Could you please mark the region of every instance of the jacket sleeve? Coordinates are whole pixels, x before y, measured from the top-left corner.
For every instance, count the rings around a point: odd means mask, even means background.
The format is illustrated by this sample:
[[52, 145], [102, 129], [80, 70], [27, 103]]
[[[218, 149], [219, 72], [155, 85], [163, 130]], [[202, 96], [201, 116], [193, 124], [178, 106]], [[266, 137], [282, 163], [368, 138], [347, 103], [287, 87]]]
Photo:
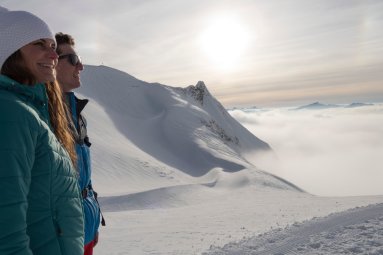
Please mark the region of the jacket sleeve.
[[35, 149], [37, 136], [34, 128], [25, 122], [25, 117], [21, 123], [20, 118], [12, 116], [4, 116], [4, 112], [0, 111], [3, 115], [0, 120], [0, 192], [1, 196], [0, 203], [0, 254], [5, 255], [11, 254], [24, 255], [33, 255], [29, 247], [29, 238], [27, 234], [27, 227], [26, 218], [28, 203], [27, 198], [31, 180], [31, 171], [35, 156]]

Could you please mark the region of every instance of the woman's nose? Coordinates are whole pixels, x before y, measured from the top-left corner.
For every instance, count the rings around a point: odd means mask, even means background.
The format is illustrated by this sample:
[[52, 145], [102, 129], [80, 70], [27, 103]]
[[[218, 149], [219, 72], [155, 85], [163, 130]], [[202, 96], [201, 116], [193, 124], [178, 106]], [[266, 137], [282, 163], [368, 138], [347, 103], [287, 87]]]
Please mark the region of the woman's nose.
[[49, 57], [54, 60], [58, 59], [58, 55], [55, 50], [56, 49], [51, 48], [49, 53]]

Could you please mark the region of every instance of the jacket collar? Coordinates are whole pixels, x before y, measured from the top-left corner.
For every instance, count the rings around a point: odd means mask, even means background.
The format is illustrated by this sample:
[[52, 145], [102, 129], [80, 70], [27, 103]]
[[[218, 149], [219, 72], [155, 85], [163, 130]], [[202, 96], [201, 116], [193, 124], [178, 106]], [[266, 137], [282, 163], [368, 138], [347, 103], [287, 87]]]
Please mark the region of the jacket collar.
[[39, 108], [43, 106], [47, 105], [48, 99], [47, 97], [45, 85], [42, 83], [38, 83], [32, 86], [21, 84], [8, 77], [4, 75], [0, 75], [0, 89], [10, 91], [16, 94], [20, 95], [25, 98], [26, 101], [30, 101], [35, 106]]
[[48, 104], [48, 98], [45, 85], [42, 83], [38, 83], [34, 85], [27, 85], [21, 84], [8, 77], [4, 75], [0, 75], [0, 90], [5, 90], [10, 92], [16, 95], [22, 100], [28, 104], [35, 108], [39, 115], [42, 120], [51, 128], [50, 122]]
[[79, 99], [76, 97], [75, 97], [77, 104], [77, 109], [80, 114], [85, 107], [89, 101], [88, 99]]
[[88, 99], [81, 99], [77, 98], [74, 92], [66, 92], [67, 99], [72, 105], [72, 102], [75, 102], [76, 113], [79, 114], [80, 114], [85, 107], [89, 101]]

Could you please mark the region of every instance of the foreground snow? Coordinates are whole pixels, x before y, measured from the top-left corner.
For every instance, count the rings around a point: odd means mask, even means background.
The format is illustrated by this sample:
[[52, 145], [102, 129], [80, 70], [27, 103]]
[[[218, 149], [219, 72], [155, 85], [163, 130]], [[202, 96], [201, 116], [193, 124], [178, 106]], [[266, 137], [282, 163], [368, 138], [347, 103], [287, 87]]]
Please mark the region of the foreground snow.
[[[157, 203], [156, 208], [152, 208], [148, 205], [138, 210], [125, 207], [123, 211], [116, 205], [114, 212], [110, 203], [107, 207], [109, 211], [105, 213], [107, 220], [108, 226], [102, 229], [100, 243], [97, 249], [98, 254], [164, 254], [183, 255], [208, 253], [210, 247], [225, 247], [217, 250], [224, 253], [218, 253], [214, 249], [212, 254], [244, 254], [249, 251], [246, 242], [240, 241], [234, 250], [224, 244], [249, 238], [269, 231], [273, 229], [282, 229], [289, 225], [295, 224], [295, 227], [286, 234], [290, 237], [296, 237], [298, 242], [306, 232], [316, 233], [318, 229], [317, 220], [309, 224], [302, 224], [304, 230], [294, 230], [301, 222], [309, 220], [315, 217], [323, 217], [335, 212], [340, 212], [360, 206], [383, 202], [383, 197], [363, 197], [329, 198], [317, 197], [302, 193], [271, 188], [256, 187], [249, 185], [244, 188], [234, 189], [227, 183], [219, 187], [201, 187], [187, 190], [188, 197], [183, 194], [183, 199], [177, 198], [177, 194], [168, 195], [168, 201], [163, 204]], [[273, 242], [283, 242], [280, 236], [281, 231], [279, 230], [267, 235], [259, 243], [260, 247], [265, 243], [261, 243], [270, 236]], [[323, 241], [326, 236], [318, 241], [313, 240], [314, 248], [318, 243], [323, 242], [318, 250], [326, 245]], [[160, 198], [167, 192], [163, 190], [151, 195]], [[365, 242], [371, 240], [370, 235], [361, 235]], [[141, 199], [137, 201], [133, 199], [132, 204], [146, 204]], [[377, 231], [375, 241], [383, 237]], [[176, 201], [183, 201], [188, 205], [182, 204]], [[338, 254], [329, 252], [320, 254]], [[347, 214], [340, 214], [347, 219]], [[335, 221], [343, 224], [341, 219]], [[307, 250], [311, 246], [301, 248]], [[345, 249], [350, 246], [345, 244]], [[361, 220], [357, 216], [355, 220]], [[380, 206], [378, 213], [382, 210]], [[176, 202], [170, 204], [172, 200]], [[302, 254], [312, 254], [303, 252]]]
[[216, 247], [212, 248], [210, 252], [202, 253], [205, 255], [242, 254], [266, 255], [271, 254], [308, 254], [312, 255], [333, 254], [362, 254], [379, 255], [383, 254], [383, 203], [362, 208], [358, 208], [335, 214], [322, 218], [318, 218], [302, 223], [296, 223], [284, 229], [278, 229], [235, 243], [228, 244], [221, 248]]

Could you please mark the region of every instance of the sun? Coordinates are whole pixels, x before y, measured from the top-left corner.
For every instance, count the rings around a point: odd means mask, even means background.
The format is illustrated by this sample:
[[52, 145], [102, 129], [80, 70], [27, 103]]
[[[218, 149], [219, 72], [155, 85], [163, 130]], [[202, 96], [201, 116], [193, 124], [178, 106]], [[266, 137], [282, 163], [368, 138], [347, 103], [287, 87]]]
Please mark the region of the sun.
[[222, 15], [212, 19], [205, 30], [204, 30], [199, 39], [200, 46], [215, 67], [224, 70], [229, 70], [236, 67], [240, 58], [243, 54], [249, 43], [249, 33], [243, 24], [235, 16]]

